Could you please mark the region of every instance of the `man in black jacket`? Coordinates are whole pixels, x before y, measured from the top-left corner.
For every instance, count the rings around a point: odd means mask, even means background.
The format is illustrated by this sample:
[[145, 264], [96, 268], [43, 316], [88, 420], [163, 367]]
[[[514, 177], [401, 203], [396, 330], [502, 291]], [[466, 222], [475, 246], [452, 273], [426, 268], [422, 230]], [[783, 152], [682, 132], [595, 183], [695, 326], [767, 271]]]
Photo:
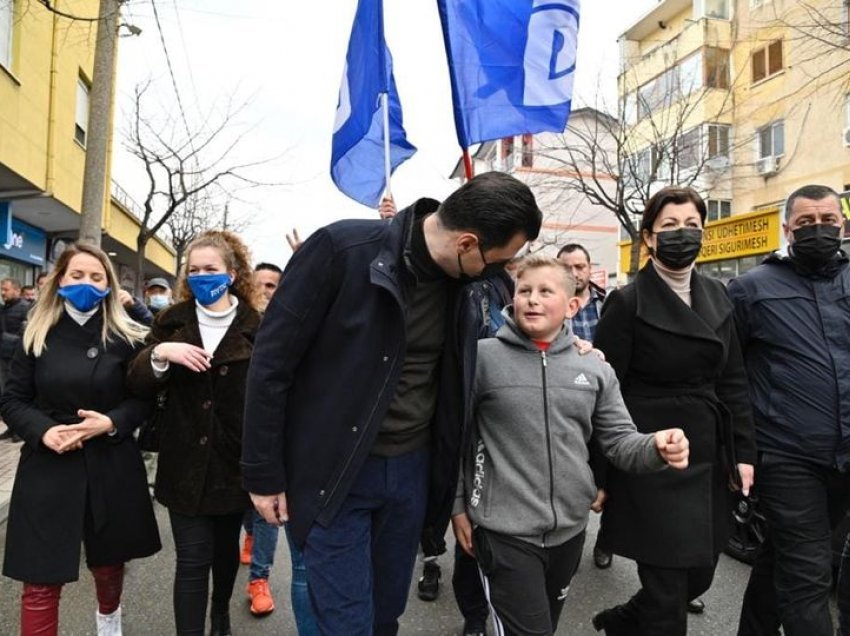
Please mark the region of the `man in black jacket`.
[[[14, 278], [4, 278], [0, 283], [0, 296], [4, 302], [0, 310], [0, 393], [4, 390], [9, 374], [9, 370], [12, 357], [20, 342], [26, 322], [27, 316], [31, 303], [21, 297], [21, 283]], [[8, 429], [0, 435], [0, 440], [9, 439], [15, 443], [20, 440]]]
[[444, 528], [451, 509], [469, 383], [465, 371], [473, 366], [459, 337], [458, 310], [462, 278], [483, 276], [499, 268], [540, 231], [541, 214], [528, 187], [504, 173], [486, 173], [471, 180], [442, 203], [423, 198], [390, 221], [342, 221], [316, 231], [294, 255], [285, 272], [286, 282], [272, 299], [257, 337], [248, 381], [243, 449], [243, 481], [261, 515], [272, 524], [287, 521], [294, 541], [304, 549], [312, 601], [323, 634], [395, 634], [404, 609], [422, 524]]
[[742, 609], [738, 635], [777, 634], [780, 621], [786, 636], [825, 636], [833, 633], [828, 602], [831, 576], [831, 530], [844, 516], [850, 504], [850, 272], [847, 256], [840, 249], [844, 225], [837, 193], [828, 187], [809, 185], [794, 191], [786, 201], [784, 230], [789, 244], [787, 252], [779, 252], [729, 285], [749, 377], [759, 455], [754, 489], [768, 525], [768, 534], [751, 573]]

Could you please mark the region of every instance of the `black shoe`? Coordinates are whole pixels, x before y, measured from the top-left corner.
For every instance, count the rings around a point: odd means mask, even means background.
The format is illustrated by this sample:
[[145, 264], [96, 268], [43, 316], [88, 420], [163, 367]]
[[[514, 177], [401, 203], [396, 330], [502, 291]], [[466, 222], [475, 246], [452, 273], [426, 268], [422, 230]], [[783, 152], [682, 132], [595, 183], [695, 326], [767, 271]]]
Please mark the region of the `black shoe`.
[[230, 623], [229, 611], [222, 612], [212, 612], [210, 616], [211, 620], [211, 625], [210, 636], [231, 636], [232, 634]]
[[422, 576], [418, 582], [418, 597], [424, 601], [435, 601], [439, 593], [439, 584], [441, 576], [441, 570], [439, 564], [432, 562], [425, 562]]
[[705, 609], [705, 603], [701, 599], [697, 598], [688, 602], [687, 608], [687, 612], [691, 614], [702, 614]]
[[463, 632], [463, 636], [487, 636], [486, 623], [472, 620], [464, 621]]
[[592, 617], [592, 624], [596, 631], [604, 631], [607, 636], [634, 636], [637, 632], [634, 615], [634, 607], [628, 603], [601, 611]]
[[604, 549], [597, 544], [594, 546], [593, 553], [593, 560], [596, 567], [600, 569], [606, 569], [611, 567], [612, 561], [612, 553]]

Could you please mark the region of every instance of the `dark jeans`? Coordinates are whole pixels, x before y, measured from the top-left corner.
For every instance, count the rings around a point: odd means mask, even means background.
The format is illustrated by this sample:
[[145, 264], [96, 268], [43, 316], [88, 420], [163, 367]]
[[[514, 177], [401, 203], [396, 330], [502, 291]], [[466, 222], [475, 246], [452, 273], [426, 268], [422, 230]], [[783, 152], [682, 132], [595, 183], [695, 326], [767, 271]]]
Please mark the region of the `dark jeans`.
[[640, 636], [684, 636], [687, 632], [687, 604], [707, 591], [711, 586], [716, 566], [716, 560], [714, 565], [696, 568], [664, 568], [638, 563], [638, 573], [642, 587], [629, 603], [636, 607]]
[[836, 594], [838, 607], [839, 625], [836, 636], [850, 636], [850, 534], [847, 534], [843, 548], [841, 558], [839, 576]]
[[762, 452], [756, 472], [759, 506], [767, 521], [767, 537], [756, 559], [744, 597], [738, 632], [739, 636], [761, 636], [777, 634], [780, 621], [786, 636], [831, 636], [833, 632], [828, 600], [831, 584], [831, 531], [844, 516], [850, 504], [850, 475], [799, 459]]
[[251, 560], [249, 574], [249, 580], [268, 579], [274, 563], [274, 559], [278, 541], [279, 527], [266, 522], [256, 510], [252, 509], [245, 513], [243, 520], [243, 526], [247, 534], [253, 537]]
[[333, 522], [327, 528], [315, 523], [307, 537], [303, 552], [307, 568], [310, 596], [321, 633], [326, 635], [377, 636], [398, 633], [398, 620], [405, 608], [425, 511], [429, 472], [429, 456], [426, 448], [396, 457], [368, 457]]
[[291, 583], [290, 592], [293, 614], [295, 618], [298, 636], [318, 636], [319, 632], [310, 599], [306, 568], [302, 552], [298, 548], [291, 539], [288, 526], [284, 526], [290, 551], [291, 569]]
[[212, 607], [215, 612], [227, 612], [239, 564], [239, 536], [243, 514], [188, 516], [169, 511], [177, 559], [173, 596], [176, 630], [178, 634], [204, 634], [210, 571], [213, 579]]
[[543, 548], [511, 536], [491, 532], [479, 527], [473, 533], [475, 552], [484, 581], [483, 585], [492, 607], [497, 633], [509, 636], [548, 636], [555, 633], [561, 612], [572, 579], [578, 567], [585, 538], [584, 532], [557, 546]]

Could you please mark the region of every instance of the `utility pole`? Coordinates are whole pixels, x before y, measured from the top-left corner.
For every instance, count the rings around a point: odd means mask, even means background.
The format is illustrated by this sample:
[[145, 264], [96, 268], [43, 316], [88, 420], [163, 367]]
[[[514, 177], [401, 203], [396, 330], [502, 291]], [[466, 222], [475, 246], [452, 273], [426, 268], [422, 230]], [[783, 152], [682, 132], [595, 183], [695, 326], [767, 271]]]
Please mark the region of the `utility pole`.
[[117, 38], [119, 26], [120, 0], [100, 0], [92, 84], [89, 95], [89, 110], [86, 137], [86, 148], [79, 242], [100, 246], [104, 203], [106, 199], [108, 165], [108, 149], [112, 123], [112, 110]]

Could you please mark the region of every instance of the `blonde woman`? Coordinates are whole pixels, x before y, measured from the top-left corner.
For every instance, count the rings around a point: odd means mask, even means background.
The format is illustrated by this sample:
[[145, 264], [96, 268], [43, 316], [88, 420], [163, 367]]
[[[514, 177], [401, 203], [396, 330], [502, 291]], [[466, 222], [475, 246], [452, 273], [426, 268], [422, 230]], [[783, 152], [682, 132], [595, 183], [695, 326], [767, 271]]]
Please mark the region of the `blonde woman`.
[[157, 500], [168, 508], [177, 557], [174, 587], [174, 609], [177, 634], [204, 634], [210, 572], [213, 580], [210, 633], [216, 636], [230, 635], [229, 604], [239, 564], [239, 537], [242, 516], [251, 504], [247, 493], [242, 489], [240, 461], [246, 377], [260, 315], [256, 309], [252, 270], [247, 247], [234, 233], [223, 231], [205, 231], [187, 247], [185, 271], [178, 284], [178, 303], [157, 313], [147, 346], [131, 365], [130, 384], [147, 396], [166, 390], [155, 491]]
[[61, 585], [78, 579], [81, 542], [85, 547], [87, 564], [94, 577], [98, 603], [97, 632], [100, 636], [121, 634], [121, 594], [125, 561], [151, 555], [160, 549], [159, 535], [147, 489], [143, 463], [132, 434], [150, 411], [150, 403], [131, 395], [124, 382], [129, 361], [141, 344], [147, 330], [129, 319], [118, 300], [116, 275], [105, 253], [95, 247], [76, 245], [63, 252], [30, 315], [21, 346], [12, 359], [10, 378], [0, 404], [3, 420], [24, 442], [10, 503], [3, 574], [24, 583], [21, 607], [21, 634], [55, 635], [58, 631]]

